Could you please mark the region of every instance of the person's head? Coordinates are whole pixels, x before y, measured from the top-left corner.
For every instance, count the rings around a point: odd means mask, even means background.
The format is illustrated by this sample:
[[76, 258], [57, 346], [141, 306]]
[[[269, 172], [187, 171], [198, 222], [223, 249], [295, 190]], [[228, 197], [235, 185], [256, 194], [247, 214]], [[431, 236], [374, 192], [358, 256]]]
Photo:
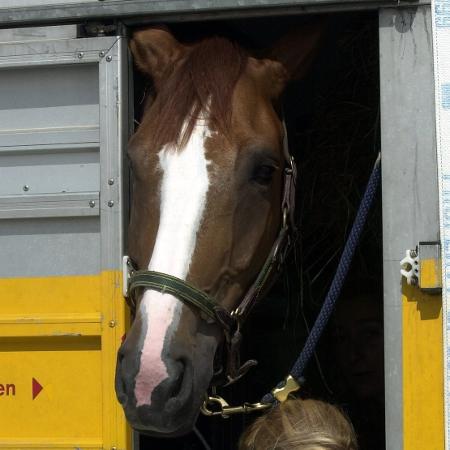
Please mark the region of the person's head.
[[357, 450], [357, 440], [352, 425], [338, 408], [330, 404], [315, 400], [290, 399], [276, 406], [266, 414], [258, 418], [243, 434], [240, 441], [239, 450]]
[[383, 309], [382, 292], [376, 289], [350, 293], [346, 292], [338, 303], [334, 318], [333, 337], [333, 345], [337, 368], [345, 389], [358, 400], [366, 400], [378, 398], [382, 398], [384, 390]]

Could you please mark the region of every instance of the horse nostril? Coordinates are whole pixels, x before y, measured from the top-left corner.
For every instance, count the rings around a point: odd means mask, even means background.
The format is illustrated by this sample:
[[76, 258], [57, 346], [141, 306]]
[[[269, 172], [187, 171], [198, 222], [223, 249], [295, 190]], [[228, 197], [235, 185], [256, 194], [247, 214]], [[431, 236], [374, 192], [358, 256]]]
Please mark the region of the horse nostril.
[[115, 379], [115, 388], [118, 401], [123, 405], [127, 404], [128, 398], [126, 391], [126, 387], [123, 370], [123, 365], [122, 363], [125, 355], [123, 350], [119, 349], [117, 356], [116, 370]]
[[124, 352], [123, 346], [121, 346], [118, 351], [118, 363], [120, 363], [123, 361], [125, 354], [125, 350]]
[[172, 398], [178, 397], [182, 388], [184, 379], [186, 375], [186, 364], [184, 360], [177, 360], [174, 366], [174, 372], [172, 376], [172, 381], [170, 385], [169, 392], [169, 396]]
[[117, 366], [115, 380], [115, 385], [116, 395], [119, 402], [123, 405], [127, 404], [128, 398], [128, 397], [126, 393], [125, 383], [121, 373], [120, 365], [118, 364]]

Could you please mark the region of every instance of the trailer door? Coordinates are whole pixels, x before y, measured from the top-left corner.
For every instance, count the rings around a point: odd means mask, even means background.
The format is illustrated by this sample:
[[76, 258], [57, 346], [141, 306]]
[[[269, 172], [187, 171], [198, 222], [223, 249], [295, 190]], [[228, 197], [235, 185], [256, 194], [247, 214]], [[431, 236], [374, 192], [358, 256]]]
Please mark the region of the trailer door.
[[122, 150], [128, 136], [127, 128], [127, 46], [122, 37], [83, 38], [0, 44], [0, 400], [0, 447], [7, 449], [82, 449], [129, 449], [125, 419], [114, 393], [114, 373], [116, 353], [125, 329], [125, 307], [121, 293], [121, 259], [123, 247], [123, 202]]

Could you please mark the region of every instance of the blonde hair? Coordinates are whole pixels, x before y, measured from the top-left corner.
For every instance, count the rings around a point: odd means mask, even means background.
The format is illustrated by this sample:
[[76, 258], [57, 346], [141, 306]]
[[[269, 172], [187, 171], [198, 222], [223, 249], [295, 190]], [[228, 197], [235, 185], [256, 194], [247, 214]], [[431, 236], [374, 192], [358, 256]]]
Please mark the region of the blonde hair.
[[245, 431], [240, 440], [239, 450], [357, 450], [357, 440], [351, 423], [337, 407], [317, 400], [290, 399], [276, 406], [266, 414], [258, 419]]

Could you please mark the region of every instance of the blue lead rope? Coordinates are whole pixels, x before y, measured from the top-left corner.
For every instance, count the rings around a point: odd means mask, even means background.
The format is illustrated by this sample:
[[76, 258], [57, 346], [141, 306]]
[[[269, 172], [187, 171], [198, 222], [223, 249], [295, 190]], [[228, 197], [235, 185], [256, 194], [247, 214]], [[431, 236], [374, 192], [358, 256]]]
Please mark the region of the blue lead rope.
[[[337, 300], [340, 294], [351, 264], [354, 253], [358, 244], [377, 191], [380, 179], [381, 169], [380, 158], [379, 154], [374, 166], [363, 197], [360, 204], [358, 212], [347, 240], [331, 285], [317, 318], [299, 357], [295, 362], [290, 372], [290, 374], [301, 386], [305, 369], [314, 353], [318, 342], [325, 328], [332, 313]], [[267, 393], [262, 400], [263, 403], [273, 403], [277, 402], [272, 393]], [[285, 383], [283, 382], [276, 387], [280, 387]]]

